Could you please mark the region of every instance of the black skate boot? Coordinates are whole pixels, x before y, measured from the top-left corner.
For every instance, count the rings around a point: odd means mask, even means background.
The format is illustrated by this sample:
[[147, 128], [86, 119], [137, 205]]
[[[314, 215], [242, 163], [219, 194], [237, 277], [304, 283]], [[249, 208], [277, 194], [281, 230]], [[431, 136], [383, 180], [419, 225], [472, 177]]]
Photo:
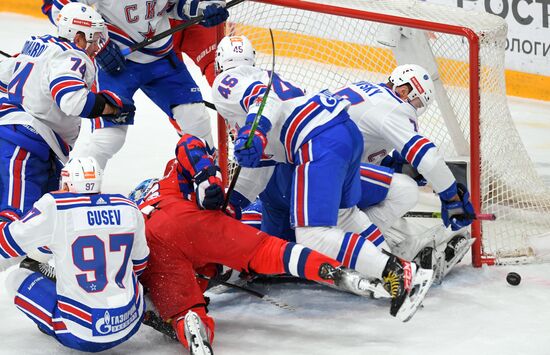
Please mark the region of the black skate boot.
[[407, 261], [401, 259], [394, 255], [390, 255], [382, 275], [382, 279], [384, 283], [384, 287], [392, 298], [390, 310], [390, 315], [395, 316], [405, 301], [411, 289], [413, 275], [416, 270], [416, 265]]
[[38, 272], [40, 273], [52, 281], [56, 282], [56, 277], [55, 268], [47, 263], [43, 263], [27, 257], [20, 262], [20, 268], [24, 268], [30, 270], [34, 272]]

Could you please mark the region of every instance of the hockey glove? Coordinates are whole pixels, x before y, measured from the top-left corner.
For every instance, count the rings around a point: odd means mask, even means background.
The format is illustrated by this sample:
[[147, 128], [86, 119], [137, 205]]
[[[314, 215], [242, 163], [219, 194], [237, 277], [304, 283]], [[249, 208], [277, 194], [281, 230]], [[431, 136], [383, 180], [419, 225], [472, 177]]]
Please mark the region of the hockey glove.
[[219, 167], [211, 165], [198, 172], [193, 178], [194, 182], [197, 206], [209, 210], [216, 210], [220, 209], [224, 202], [224, 194], [222, 186], [221, 175]]
[[259, 129], [255, 130], [251, 146], [247, 148], [245, 146], [249, 136], [251, 125], [246, 125], [240, 130], [234, 145], [234, 154], [239, 166], [251, 168], [258, 167], [264, 152], [264, 150], [267, 144], [267, 136]]
[[12, 222], [20, 219], [23, 214], [21, 210], [12, 208], [11, 207], [7, 207], [7, 208], [1, 211], [0, 212], [0, 222]]
[[204, 19], [200, 23], [205, 27], [212, 27], [217, 25], [225, 21], [229, 17], [229, 13], [225, 7], [225, 1], [219, 0], [192, 0], [185, 3], [184, 8], [184, 15], [193, 18], [198, 16], [203, 15]]
[[204, 16], [204, 20], [200, 23], [205, 27], [213, 27], [225, 21], [229, 17], [229, 13], [225, 6], [225, 1], [200, 1], [205, 6], [202, 12]]
[[426, 186], [427, 182], [423, 175], [419, 173], [417, 169], [413, 166], [396, 151], [394, 150], [391, 155], [386, 155], [380, 163], [380, 165], [392, 168], [395, 172], [404, 174], [409, 176], [415, 180], [418, 186]]
[[447, 227], [451, 226], [451, 230], [455, 231], [470, 225], [473, 221], [473, 217], [475, 214], [473, 207], [469, 199], [469, 193], [467, 189], [463, 184], [457, 183], [457, 193], [460, 199], [459, 201], [448, 201], [441, 198], [441, 217], [445, 226]]
[[119, 96], [112, 92], [107, 90], [104, 90], [97, 93], [103, 96], [108, 103], [116, 108], [116, 113], [109, 115], [102, 115], [103, 118], [111, 122], [118, 124], [123, 124], [128, 123], [132, 121], [135, 115], [135, 107], [132, 101], [124, 97]]
[[97, 53], [95, 58], [100, 68], [109, 74], [115, 74], [120, 72], [124, 70], [126, 66], [125, 62], [125, 58], [122, 54], [119, 47], [109, 39], [107, 41]]
[[242, 217], [242, 210], [248, 206], [250, 202], [246, 197], [236, 190], [233, 190], [229, 198], [229, 202], [225, 213], [230, 216], [240, 221]]

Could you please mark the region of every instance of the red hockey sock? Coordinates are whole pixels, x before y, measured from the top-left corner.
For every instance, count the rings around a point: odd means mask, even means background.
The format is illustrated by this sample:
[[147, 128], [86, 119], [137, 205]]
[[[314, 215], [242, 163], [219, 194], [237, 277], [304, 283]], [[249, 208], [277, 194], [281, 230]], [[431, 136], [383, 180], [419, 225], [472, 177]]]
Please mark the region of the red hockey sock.
[[[200, 306], [198, 307], [192, 307], [190, 310], [194, 311], [201, 319], [206, 328], [206, 330], [209, 340], [210, 344], [212, 344], [214, 337], [214, 333], [215, 323], [212, 317], [207, 315], [205, 307]], [[185, 336], [185, 325], [184, 318], [189, 310], [186, 310], [173, 317], [172, 324], [173, 327], [176, 332], [178, 338], [185, 348], [188, 349], [189, 345]]]
[[261, 274], [280, 274], [285, 273], [302, 278], [314, 281], [328, 282], [320, 278], [319, 274], [319, 270], [322, 264], [327, 263], [335, 267], [341, 266], [339, 262], [322, 254], [298, 244], [289, 242], [273, 237], [267, 237], [259, 246], [249, 264], [250, 270]]

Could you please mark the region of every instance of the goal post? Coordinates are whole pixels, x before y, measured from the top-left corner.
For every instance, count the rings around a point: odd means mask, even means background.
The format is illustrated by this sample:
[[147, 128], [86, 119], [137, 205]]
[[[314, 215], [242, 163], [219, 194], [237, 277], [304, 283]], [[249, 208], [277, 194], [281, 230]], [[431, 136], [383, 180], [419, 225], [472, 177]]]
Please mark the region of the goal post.
[[[516, 130], [507, 106], [504, 77], [504, 58], [507, 29], [505, 21], [494, 15], [431, 4], [415, 0], [319, 0], [311, 1], [289, 0], [253, 0], [234, 6], [226, 25], [226, 34], [248, 36], [257, 51], [257, 66], [269, 70], [271, 61], [271, 44], [268, 28], [273, 29], [277, 57], [275, 70], [284, 77], [301, 85], [311, 93], [326, 88], [334, 89], [356, 81], [384, 82], [395, 66], [407, 62], [423, 65], [431, 72], [436, 84], [436, 102], [418, 119], [420, 132], [430, 138], [447, 160], [467, 160], [469, 168], [469, 187], [474, 208], [478, 213], [494, 213], [498, 221], [474, 221], [470, 231], [476, 239], [472, 251], [473, 265], [541, 261], [545, 255], [545, 248], [550, 242], [550, 194], [537, 174]], [[219, 129], [220, 160], [223, 172], [229, 174], [231, 137], [223, 127]], [[391, 31], [389, 40], [380, 40], [386, 30]]]

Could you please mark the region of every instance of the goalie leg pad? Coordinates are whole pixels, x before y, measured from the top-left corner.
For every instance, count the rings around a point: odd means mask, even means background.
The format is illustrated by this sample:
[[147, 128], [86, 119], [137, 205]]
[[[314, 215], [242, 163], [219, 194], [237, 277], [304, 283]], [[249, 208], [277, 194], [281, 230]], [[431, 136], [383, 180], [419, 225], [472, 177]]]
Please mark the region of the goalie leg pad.
[[440, 284], [445, 276], [450, 272], [453, 267], [461, 261], [463, 257], [467, 254], [475, 240], [475, 239], [470, 236], [469, 232], [465, 231], [458, 234], [454, 234], [448, 243], [439, 245], [436, 249], [436, 260], [434, 266], [434, 283]]
[[440, 243], [442, 239], [446, 238], [447, 232], [443, 225], [437, 225], [429, 228], [414, 222], [401, 218], [395, 225], [386, 232], [385, 237], [393, 253], [406, 260], [413, 260], [424, 248], [428, 247], [433, 248]]

